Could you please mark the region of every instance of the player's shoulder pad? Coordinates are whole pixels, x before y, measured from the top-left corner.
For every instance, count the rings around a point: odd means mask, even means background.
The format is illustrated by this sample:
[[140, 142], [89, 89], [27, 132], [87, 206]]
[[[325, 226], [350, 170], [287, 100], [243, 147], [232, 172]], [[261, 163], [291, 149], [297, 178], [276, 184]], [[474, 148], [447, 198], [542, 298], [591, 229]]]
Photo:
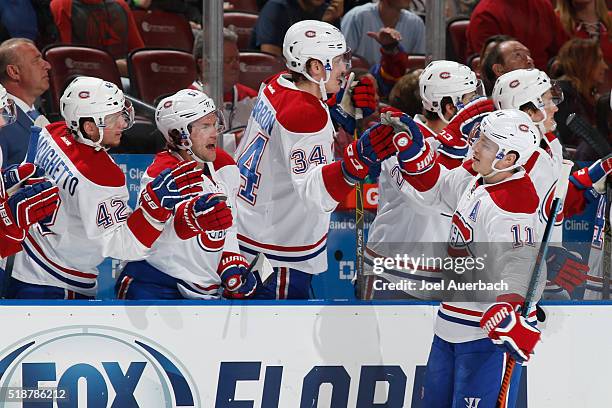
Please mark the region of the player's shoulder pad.
[[156, 155], [151, 165], [146, 169], [146, 174], [152, 178], [157, 177], [163, 170], [174, 167], [179, 163], [180, 159], [168, 151], [164, 151], [157, 154]]
[[91, 182], [100, 186], [109, 187], [120, 187], [125, 185], [125, 175], [119, 166], [115, 163], [107, 152], [103, 150], [97, 151], [92, 147], [76, 141], [64, 122], [56, 122], [46, 126], [46, 130], [57, 145], [82, 175]]
[[539, 202], [538, 196], [530, 177], [526, 173], [524, 176], [516, 179], [512, 179], [501, 183], [484, 187], [494, 203], [501, 209], [507, 212], [516, 213], [532, 214], [537, 210]]
[[303, 91], [282, 86], [277, 81], [273, 81], [264, 88], [264, 93], [276, 111], [276, 118], [279, 124], [285, 129], [293, 133], [315, 133], [321, 131], [325, 126], [330, 118], [327, 111], [319, 100], [313, 95]]
[[216, 157], [213, 163], [213, 167], [217, 171], [227, 166], [236, 166], [235, 160], [226, 151], [219, 147], [216, 147]]

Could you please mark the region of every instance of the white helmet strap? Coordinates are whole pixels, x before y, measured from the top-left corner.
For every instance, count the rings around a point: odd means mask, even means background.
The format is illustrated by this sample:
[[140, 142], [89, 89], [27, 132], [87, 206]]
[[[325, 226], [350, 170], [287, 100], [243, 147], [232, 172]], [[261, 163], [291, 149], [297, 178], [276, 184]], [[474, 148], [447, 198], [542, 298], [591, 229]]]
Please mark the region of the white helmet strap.
[[325, 100], [327, 95], [327, 92], [325, 88], [325, 84], [329, 81], [331, 74], [331, 69], [329, 70], [325, 68], [325, 66], [322, 61], [316, 60], [319, 61], [324, 66], [325, 76], [325, 80], [322, 78], [318, 81], [313, 78], [305, 69], [303, 73], [302, 73], [308, 80], [319, 85], [319, 87], [321, 94], [321, 100]]
[[102, 143], [104, 136], [104, 127], [96, 125], [99, 131], [99, 137], [97, 141], [92, 140], [83, 133], [81, 129], [76, 132], [77, 138], [75, 139], [79, 142], [92, 147], [97, 151], [103, 150], [108, 152], [109, 147], [102, 145]]

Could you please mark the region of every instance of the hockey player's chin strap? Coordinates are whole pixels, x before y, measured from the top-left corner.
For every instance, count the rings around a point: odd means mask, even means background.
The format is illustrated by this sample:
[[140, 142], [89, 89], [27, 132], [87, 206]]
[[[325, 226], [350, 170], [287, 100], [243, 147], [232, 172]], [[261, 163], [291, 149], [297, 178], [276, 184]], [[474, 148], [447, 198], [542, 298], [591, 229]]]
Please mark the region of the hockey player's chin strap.
[[102, 142], [104, 135], [104, 127], [98, 127], [100, 136], [98, 140], [94, 141], [82, 134], [80, 130], [76, 132], [77, 136], [76, 140], [79, 142], [92, 147], [97, 151], [103, 150], [107, 151], [111, 148], [103, 145], [102, 146]]
[[303, 75], [309, 80], [319, 85], [320, 90], [321, 94], [321, 100], [325, 101], [326, 95], [327, 97], [327, 92], [325, 88], [325, 84], [329, 81], [331, 73], [331, 71], [329, 70], [325, 70], [325, 80], [321, 79], [318, 81], [314, 79], [311, 75], [306, 72], [303, 72]]

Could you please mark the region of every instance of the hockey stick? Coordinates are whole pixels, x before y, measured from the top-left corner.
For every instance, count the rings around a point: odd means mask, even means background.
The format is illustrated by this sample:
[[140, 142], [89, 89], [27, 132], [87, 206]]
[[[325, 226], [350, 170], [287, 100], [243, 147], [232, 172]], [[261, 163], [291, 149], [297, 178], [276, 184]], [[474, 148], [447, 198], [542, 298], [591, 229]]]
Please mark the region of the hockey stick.
[[610, 220], [611, 213], [610, 211], [610, 207], [612, 203], [612, 186], [610, 182], [606, 182], [606, 208], [604, 212], [604, 226], [605, 224], [604, 233], [604, 245], [602, 283], [602, 300], [609, 300], [610, 298], [611, 272], [612, 254], [612, 226]]
[[[573, 162], [564, 159], [560, 169], [559, 177], [557, 181], [553, 200], [548, 218], [542, 238], [523, 305], [522, 306], [521, 315], [527, 319], [530, 309], [538, 302], [535, 298], [536, 292], [542, 271], [542, 266], [545, 261], [551, 235], [557, 215], [562, 207], [568, 187], [568, 181]], [[516, 361], [512, 356], [508, 355], [508, 359], [497, 400], [496, 408], [502, 408], [506, 406], [510, 384]]]
[[612, 148], [606, 139], [589, 123], [582, 117], [573, 113], [568, 116], [566, 123], [571, 131], [579, 136], [594, 150], [598, 153], [602, 154], [602, 157], [607, 155], [612, 152]]

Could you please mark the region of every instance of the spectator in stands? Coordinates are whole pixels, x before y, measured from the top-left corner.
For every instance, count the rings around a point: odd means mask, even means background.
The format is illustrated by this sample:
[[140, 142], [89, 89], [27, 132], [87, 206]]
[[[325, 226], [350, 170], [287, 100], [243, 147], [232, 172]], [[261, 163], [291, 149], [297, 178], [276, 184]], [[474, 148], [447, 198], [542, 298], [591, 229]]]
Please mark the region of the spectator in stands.
[[173, 0], [129, 0], [130, 7], [137, 10], [159, 10], [171, 13], [180, 14], [184, 16], [190, 23], [194, 29], [201, 29], [202, 13], [201, 7], [202, 3], [201, 1], [185, 0], [181, 1]]
[[318, 20], [327, 22], [333, 24], [337, 24], [344, 12], [344, 0], [268, 0], [260, 11], [258, 19], [253, 31], [251, 39], [251, 48], [258, 49], [278, 56], [282, 56], [282, 42], [286, 32], [290, 26], [297, 22], [305, 20]]
[[0, 146], [4, 158], [3, 167], [22, 162], [26, 155], [30, 137], [30, 127], [41, 113], [35, 106], [35, 100], [49, 88], [49, 76], [50, 64], [44, 60], [39, 50], [31, 40], [22, 38], [13, 38], [0, 44], [0, 82], [6, 89], [11, 99], [15, 102], [17, 114], [17, 121], [0, 129]]
[[[223, 86], [224, 102], [223, 111], [225, 118], [227, 131], [223, 136], [223, 147], [231, 156], [235, 152], [243, 134], [258, 94], [256, 90], [239, 83], [240, 69], [240, 57], [237, 45], [238, 35], [229, 28], [223, 28], [223, 54], [224, 58], [223, 75]], [[203, 34], [201, 30], [196, 32], [194, 43], [193, 54], [197, 64], [198, 78], [190, 87], [206, 93], [204, 85], [204, 74], [202, 70], [203, 54]]]
[[514, 37], [529, 49], [534, 57], [535, 66], [542, 70], [546, 69], [548, 61], [557, 54], [560, 47], [567, 38], [557, 16], [554, 12], [550, 0], [482, 0], [476, 7], [471, 15], [470, 24], [467, 31], [468, 45], [468, 54], [478, 52], [487, 38], [496, 34], [506, 34]]
[[380, 41], [378, 41], [377, 36], [382, 28], [393, 28], [401, 34], [400, 46], [407, 54], [423, 54], [425, 50], [425, 25], [419, 17], [406, 9], [410, 4], [410, 0], [380, 0], [376, 3], [370, 3], [355, 7], [348, 12], [342, 20], [341, 29], [347, 41], [347, 46], [351, 48], [352, 52], [365, 58], [371, 66], [380, 62]]
[[577, 146], [581, 141], [578, 135], [573, 134], [566, 125], [566, 120], [570, 113], [575, 113], [587, 119], [592, 125], [596, 127], [595, 107], [599, 95], [596, 88], [606, 80], [606, 72], [608, 68], [597, 40], [592, 39], [571, 39], [561, 49], [558, 56], [559, 67], [563, 74], [558, 81], [564, 93], [564, 101], [558, 106], [559, 110], [555, 116], [561, 142], [566, 146]]
[[[606, 62], [610, 67], [612, 64], [612, 16], [604, 0], [557, 0], [557, 6], [556, 10], [559, 16], [562, 25], [568, 35], [572, 37], [581, 38], [591, 38], [598, 41], [602, 50]], [[612, 81], [609, 74], [608, 79], [608, 88]]]
[[[423, 114], [423, 109], [419, 86], [419, 77], [423, 70], [421, 69], [417, 69], [407, 73], [398, 80], [393, 87], [389, 95], [389, 105], [400, 110], [414, 118], [415, 116]], [[433, 113], [437, 120], [438, 118], [437, 114]]]
[[61, 42], [71, 44], [82, 44], [104, 48], [117, 60], [117, 65], [122, 76], [127, 76], [127, 67], [126, 58], [128, 53], [135, 49], [144, 47], [143, 41], [138, 31], [136, 23], [127, 3], [123, 0], [52, 0], [50, 6], [56, 24], [59, 30]]
[[483, 57], [480, 64], [480, 75], [487, 95], [491, 95], [496, 79], [505, 73], [518, 69], [525, 69], [534, 68], [534, 60], [531, 56], [530, 50], [520, 42], [510, 37], [506, 40], [504, 36], [500, 42], [491, 42], [483, 51]]
[[10, 1], [0, 1], [0, 42], [12, 38], [27, 38], [37, 42], [41, 47], [57, 41], [59, 36], [52, 17], [49, 7], [50, 0], [14, 0]]

